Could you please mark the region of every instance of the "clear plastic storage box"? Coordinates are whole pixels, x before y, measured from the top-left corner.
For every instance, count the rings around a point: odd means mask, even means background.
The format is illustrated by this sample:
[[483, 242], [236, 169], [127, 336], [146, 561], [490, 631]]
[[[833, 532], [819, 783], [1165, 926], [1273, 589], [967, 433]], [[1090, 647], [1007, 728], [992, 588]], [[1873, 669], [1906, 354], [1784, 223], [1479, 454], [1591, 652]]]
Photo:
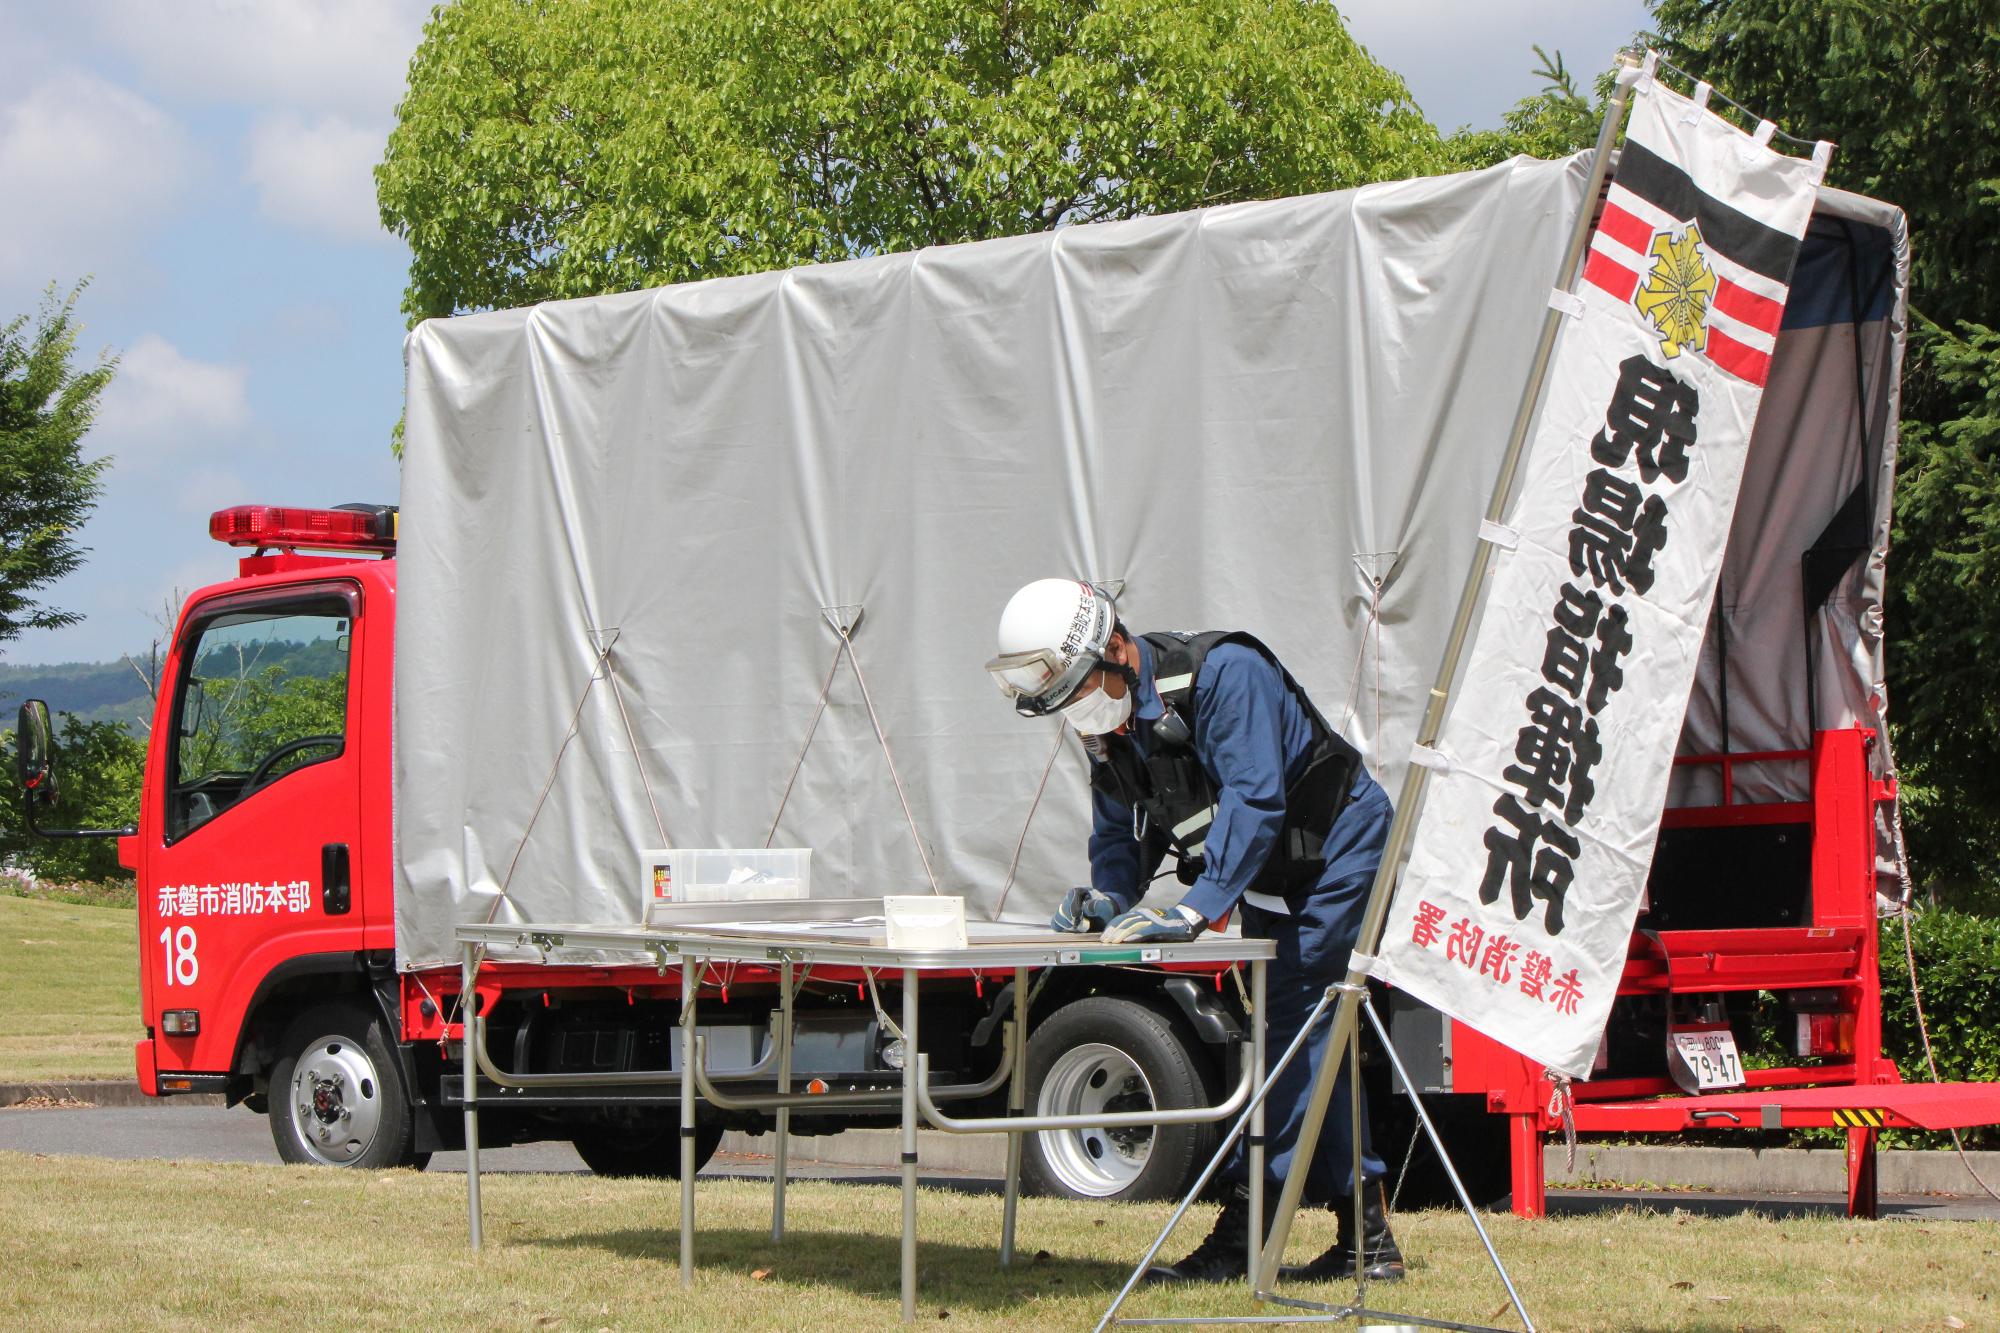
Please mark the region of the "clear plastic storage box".
[[694, 903], [777, 901], [809, 898], [811, 848], [707, 849], [649, 849], [641, 853], [640, 871], [643, 897], [649, 919], [655, 905]]

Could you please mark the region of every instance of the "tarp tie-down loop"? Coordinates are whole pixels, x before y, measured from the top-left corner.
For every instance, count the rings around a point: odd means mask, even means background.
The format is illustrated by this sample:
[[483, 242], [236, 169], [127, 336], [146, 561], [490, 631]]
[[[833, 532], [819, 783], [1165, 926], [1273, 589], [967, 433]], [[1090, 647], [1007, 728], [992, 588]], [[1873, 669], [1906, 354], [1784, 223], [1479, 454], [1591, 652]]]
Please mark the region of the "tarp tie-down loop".
[[1571, 1077], [1563, 1074], [1551, 1074], [1551, 1092], [1546, 1114], [1552, 1118], [1559, 1118], [1563, 1128], [1566, 1156], [1565, 1174], [1574, 1174], [1577, 1138], [1574, 1116], [1574, 1103]]
[[597, 656], [558, 748], [494, 901], [488, 909], [486, 920], [491, 923], [505, 898], [527, 842], [551, 792], [567, 749], [578, 733], [581, 715], [593, 688], [600, 678], [609, 681], [632, 751], [632, 755], [648, 797], [649, 804], [662, 845], [668, 841], [650, 780], [640, 756], [639, 749], [612, 666], [612, 651], [621, 631], [613, 628], [600, 632], [592, 630], [593, 638], [599, 640]]
[[909, 803], [906, 791], [898, 773], [886, 732], [881, 723], [848, 627], [829, 613], [825, 613], [828, 622], [840, 637], [845, 647], [847, 658], [854, 671], [869, 718], [883, 750], [892, 781], [933, 894], [940, 894], [941, 890]]
[[787, 782], [764, 845], [768, 849], [772, 844], [806, 757], [828, 704], [830, 692], [841, 659], [846, 650], [843, 639], [843, 646], [836, 647], [818, 695], [816, 706], [801, 749]]
[[1386, 558], [1392, 571], [1399, 552], [1394, 551], [1356, 553], [1352, 558], [1354, 566], [1369, 590], [1368, 618], [1359, 635], [1346, 706], [1341, 723], [1343, 731], [1356, 719], [1358, 699], [1363, 667], [1371, 642], [1375, 650], [1374, 689], [1375, 714], [1373, 737], [1379, 740], [1382, 720], [1381, 665], [1381, 617], [1382, 595], [1386, 580], [1381, 563]]
[[1055, 739], [1032, 799], [1011, 859], [1006, 879], [989, 918], [1000, 921], [1002, 911], [1016, 879], [1019, 864], [1023, 854], [1027, 837], [1069, 730], [1067, 722], [1059, 719]]
[[[462, 990], [455, 996], [453, 1005], [449, 1013], [440, 1009], [443, 1021], [437, 1044], [440, 1058], [449, 1060], [449, 1036], [452, 1025], [461, 1021], [465, 1011], [466, 997]], [[485, 944], [475, 946], [473, 954], [473, 969], [475, 974], [486, 958], [487, 952]], [[412, 972], [404, 974], [416, 978], [419, 986], [430, 999], [429, 989], [422, 986], [421, 973]], [[476, 994], [473, 1001], [476, 1006]], [[462, 1042], [465, 1034], [461, 1033]]]
[[[906, 1040], [904, 1032], [889, 1014], [881, 1002], [877, 988], [874, 969], [863, 967], [868, 993], [879, 1024], [897, 1040]], [[915, 1060], [915, 1051], [906, 1051], [905, 1059]]]
[[638, 739], [631, 723], [618, 678], [613, 650], [619, 631], [612, 628], [602, 654], [603, 672], [617, 706], [634, 762], [648, 799], [649, 808], [662, 846], [667, 846], [670, 841], [665, 830], [654, 790], [642, 756]]
[[856, 606], [821, 607], [823, 617], [840, 641], [821, 688], [806, 738], [786, 786], [766, 839], [765, 847], [771, 845], [829, 700], [832, 684], [843, 656], [850, 663], [872, 726], [883, 751], [892, 781], [933, 895], [942, 893], [894, 760], [893, 752], [873, 701], [852, 637], [853, 630], [861, 621], [862, 607]]

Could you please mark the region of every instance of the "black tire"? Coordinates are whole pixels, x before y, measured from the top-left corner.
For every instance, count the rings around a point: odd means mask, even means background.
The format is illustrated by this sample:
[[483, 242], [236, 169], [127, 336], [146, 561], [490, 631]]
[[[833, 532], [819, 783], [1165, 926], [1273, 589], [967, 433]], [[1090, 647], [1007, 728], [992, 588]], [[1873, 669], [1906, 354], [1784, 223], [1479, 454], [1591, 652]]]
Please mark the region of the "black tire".
[[431, 1154], [415, 1151], [412, 1108], [395, 1051], [379, 1014], [352, 1003], [332, 1003], [312, 1008], [291, 1022], [280, 1044], [280, 1057], [272, 1068], [267, 1113], [277, 1151], [287, 1163], [369, 1169], [408, 1167], [422, 1170]]
[[[1218, 1099], [1218, 1079], [1206, 1049], [1166, 1012], [1138, 1000], [1096, 995], [1066, 1005], [1034, 1028], [1029, 1047], [1028, 1114], [1066, 1114], [1157, 1107], [1171, 1108], [1211, 1105]], [[1119, 1131], [1051, 1131], [1024, 1135], [1021, 1183], [1033, 1194], [1128, 1201], [1179, 1198], [1220, 1141], [1216, 1124], [1202, 1124]]]
[[[678, 1120], [656, 1116], [626, 1124], [599, 1124], [575, 1131], [570, 1141], [579, 1155], [595, 1174], [606, 1177], [680, 1179], [679, 1127]], [[697, 1172], [713, 1157], [724, 1134], [720, 1126], [697, 1125], [694, 1136], [695, 1164]]]

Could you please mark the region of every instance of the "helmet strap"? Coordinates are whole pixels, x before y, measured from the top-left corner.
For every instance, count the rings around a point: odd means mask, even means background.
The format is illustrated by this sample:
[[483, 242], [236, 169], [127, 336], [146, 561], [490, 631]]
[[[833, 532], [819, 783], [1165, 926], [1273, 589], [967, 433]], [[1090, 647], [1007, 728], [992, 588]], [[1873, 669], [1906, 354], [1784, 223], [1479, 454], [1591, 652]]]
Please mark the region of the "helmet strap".
[[[1129, 665], [1111, 662], [1108, 658], [1100, 658], [1098, 667], [1120, 677], [1135, 696], [1139, 686], [1139, 677], [1135, 668]], [[1136, 641], [1120, 620], [1113, 625], [1113, 633], [1123, 638], [1125, 642], [1133, 647], [1133, 651], [1136, 656]]]

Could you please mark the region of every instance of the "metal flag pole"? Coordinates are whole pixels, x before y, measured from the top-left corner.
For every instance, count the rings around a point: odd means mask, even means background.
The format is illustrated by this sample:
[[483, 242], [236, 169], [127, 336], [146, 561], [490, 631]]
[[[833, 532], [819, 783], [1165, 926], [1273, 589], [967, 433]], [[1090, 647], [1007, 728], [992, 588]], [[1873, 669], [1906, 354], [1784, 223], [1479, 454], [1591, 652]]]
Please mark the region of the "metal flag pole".
[[[1377, 874], [1370, 893], [1329, 1038], [1328, 1055], [1316, 1079], [1254, 1285], [1260, 1298], [1275, 1285], [1309, 1168], [1347, 1047], [1358, 1032], [1359, 1001], [1368, 979], [1363, 967], [1378, 947], [1388, 909], [1425, 796], [1430, 770], [1413, 762], [1408, 767]], [[1495, 544], [1484, 534], [1504, 520], [1517, 477], [1527, 437], [1541, 397], [1564, 312], [1552, 305], [1546, 315], [1487, 509], [1478, 548], [1465, 582], [1438, 673], [1417, 733], [1416, 746], [1428, 748], [1436, 744], [1485, 587]], [[1556, 275], [1559, 289], [1566, 292], [1574, 279], [1589, 233], [1595, 205], [1608, 171], [1609, 157], [1640, 66], [1629, 52], [1620, 54], [1616, 90], [1598, 132], [1590, 175]]]

